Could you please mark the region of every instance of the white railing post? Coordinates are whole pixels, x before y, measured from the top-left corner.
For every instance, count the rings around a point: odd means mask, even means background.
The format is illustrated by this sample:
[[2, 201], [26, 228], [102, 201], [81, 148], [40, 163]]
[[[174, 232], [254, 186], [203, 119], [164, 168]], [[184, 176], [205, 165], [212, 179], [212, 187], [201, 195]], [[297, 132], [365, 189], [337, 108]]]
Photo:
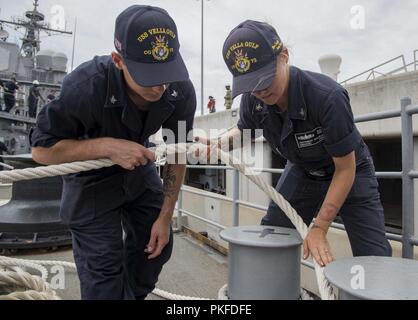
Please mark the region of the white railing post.
[[239, 171], [234, 169], [233, 172], [233, 226], [239, 226], [239, 205], [240, 207], [239, 200]]

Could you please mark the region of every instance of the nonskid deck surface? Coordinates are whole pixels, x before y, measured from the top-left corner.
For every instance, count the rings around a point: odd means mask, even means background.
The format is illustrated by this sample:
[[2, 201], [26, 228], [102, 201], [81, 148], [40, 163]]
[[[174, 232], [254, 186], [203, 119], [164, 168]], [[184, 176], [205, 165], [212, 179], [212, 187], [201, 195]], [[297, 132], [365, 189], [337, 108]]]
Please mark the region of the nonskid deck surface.
[[[170, 260], [164, 267], [157, 285], [158, 288], [171, 293], [196, 297], [202, 297], [216, 299], [220, 288], [227, 283], [227, 258], [210, 248], [200, 243], [183, 233], [179, 233], [174, 235], [174, 248], [172, 256]], [[16, 258], [38, 260], [54, 260], [73, 262], [73, 254], [71, 248], [49, 253], [29, 252], [31, 253], [19, 253], [13, 256]], [[56, 289], [58, 294], [62, 299], [69, 300], [79, 300], [80, 296], [79, 281], [76, 273], [65, 269], [65, 289]], [[52, 274], [55, 270], [47, 269], [50, 273], [48, 280], [54, 283], [61, 283], [58, 278], [52, 279], [58, 275], [58, 273]], [[147, 299], [152, 300], [158, 300], [162, 298], [150, 294]]]

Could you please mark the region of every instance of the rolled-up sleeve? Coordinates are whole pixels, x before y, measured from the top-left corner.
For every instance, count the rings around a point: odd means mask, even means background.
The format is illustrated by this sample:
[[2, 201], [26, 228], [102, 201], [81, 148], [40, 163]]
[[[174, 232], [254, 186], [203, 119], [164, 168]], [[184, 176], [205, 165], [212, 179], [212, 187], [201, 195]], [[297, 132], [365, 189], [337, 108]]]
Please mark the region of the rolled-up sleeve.
[[362, 138], [354, 123], [354, 119], [347, 90], [340, 89], [331, 93], [326, 102], [320, 119], [324, 135], [324, 145], [328, 153], [333, 157], [344, 157], [357, 149], [361, 142]]
[[88, 95], [84, 94], [76, 87], [68, 85], [64, 83], [60, 96], [42, 108], [37, 118], [37, 123], [30, 133], [30, 142], [32, 147], [43, 147], [47, 148], [51, 147], [61, 140], [68, 139], [77, 139], [81, 138], [87, 134], [89, 130], [95, 126], [95, 117], [93, 113], [93, 106], [89, 100]]
[[261, 136], [260, 131], [255, 129], [260, 129], [252, 117], [252, 105], [248, 95], [244, 95], [242, 98], [240, 106], [240, 118], [237, 124], [238, 129], [242, 132], [244, 132], [244, 130], [250, 130], [252, 139], [255, 139]]

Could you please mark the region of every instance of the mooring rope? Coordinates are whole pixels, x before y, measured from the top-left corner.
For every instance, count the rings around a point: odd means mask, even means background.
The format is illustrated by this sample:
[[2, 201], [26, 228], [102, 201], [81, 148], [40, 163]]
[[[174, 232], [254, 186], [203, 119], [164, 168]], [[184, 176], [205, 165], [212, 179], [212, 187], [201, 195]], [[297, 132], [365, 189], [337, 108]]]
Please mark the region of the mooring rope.
[[[31, 299], [35, 300], [42, 299], [60, 299], [55, 291], [51, 289], [46, 281], [47, 271], [43, 266], [50, 265], [57, 265], [76, 270], [75, 263], [56, 261], [35, 261], [10, 258], [0, 256], [0, 267], [4, 267], [6, 271], [0, 271], [0, 290], [3, 286], [23, 288], [23, 291], [14, 292], [8, 295], [0, 296], [0, 299]], [[308, 233], [308, 228], [289, 202], [252, 169], [230, 154], [214, 147], [211, 155], [242, 173], [262, 190], [280, 207], [296, 228], [301, 237], [305, 239]], [[69, 174], [99, 169], [116, 165], [110, 159], [101, 159], [100, 160], [84, 161], [57, 165], [0, 172], [0, 182], [7, 183], [57, 176], [63, 176]], [[161, 157], [184, 153], [194, 153], [199, 148], [206, 147], [200, 144], [185, 144], [161, 145], [155, 148], [151, 148], [155, 153], [157, 157]], [[331, 286], [324, 276], [324, 269], [313, 259], [320, 295], [323, 300], [335, 300], [336, 296]], [[172, 300], [209, 300], [204, 298], [191, 297], [173, 294], [156, 288], [153, 293], [164, 298]], [[18, 268], [16, 273], [11, 266], [35, 269], [41, 271], [42, 277], [32, 276]], [[225, 297], [221, 294], [227, 289], [221, 288], [218, 295], [219, 300]], [[206, 154], [201, 154], [200, 158], [206, 156]]]

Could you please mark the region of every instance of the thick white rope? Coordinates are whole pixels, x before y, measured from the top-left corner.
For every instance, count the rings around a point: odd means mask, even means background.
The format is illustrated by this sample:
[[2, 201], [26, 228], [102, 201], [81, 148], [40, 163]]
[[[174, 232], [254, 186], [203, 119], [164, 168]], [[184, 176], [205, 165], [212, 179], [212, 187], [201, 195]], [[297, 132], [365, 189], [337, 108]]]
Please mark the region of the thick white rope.
[[195, 300], [200, 300], [204, 301], [209, 300], [213, 300], [215, 299], [203, 298], [199, 297], [187, 296], [175, 294], [156, 288], [152, 293], [155, 295], [156, 295], [167, 300], [180, 300], [184, 301]]
[[[289, 202], [285, 199], [257, 173], [227, 152], [214, 148], [213, 151], [218, 159], [238, 170], [258, 186], [279, 206], [295, 226], [302, 239], [305, 239], [308, 233], [308, 228], [305, 224], [302, 219], [292, 207]], [[96, 160], [57, 165], [52, 166], [0, 172], [0, 182], [4, 182], [8, 183], [18, 181], [65, 175], [78, 172], [104, 168], [113, 166], [114, 164], [111, 160], [107, 159]], [[178, 144], [176, 145], [162, 145], [154, 149], [156, 156], [161, 157], [171, 155], [178, 153], [194, 152], [197, 148], [203, 147], [199, 144]], [[315, 269], [320, 295], [323, 300], [335, 300], [336, 296], [333, 292], [332, 288], [324, 276], [323, 269], [314, 261]], [[199, 300], [201, 298], [176, 295], [157, 289], [153, 291], [154, 293], [165, 298], [177, 300]], [[36, 261], [36, 265], [60, 265], [75, 269], [75, 265], [71, 263], [52, 261]], [[17, 259], [12, 259], [4, 257], [0, 257], [0, 266], [5, 263], [13, 261], [19, 266]], [[34, 262], [23, 260], [26, 262], [34, 264]], [[20, 266], [24, 266], [22, 261]]]
[[[32, 168], [21, 169], [9, 171], [0, 171], [0, 183], [7, 183], [44, 178], [48, 177], [63, 176], [76, 173], [100, 169], [116, 165], [109, 159], [100, 159], [98, 160], [83, 161], [64, 164]], [[149, 148], [154, 151], [157, 157], [161, 157], [167, 154], [183, 153], [187, 151], [187, 147], [191, 144], [180, 144], [176, 145], [160, 146], [158, 148]]]
[[40, 273], [43, 280], [47, 280], [48, 276], [48, 272], [46, 268], [41, 264], [34, 261], [19, 259], [14, 259], [6, 257], [0, 256], [0, 267], [4, 267], [8, 268], [15, 267], [26, 269], [28, 268], [31, 269], [36, 270]]
[[[7, 271], [5, 272], [0, 272], [0, 287], [10, 288], [16, 291], [6, 296], [0, 296], [0, 300], [60, 300], [59, 296], [57, 295], [55, 291], [51, 289], [49, 284], [39, 277], [22, 271], [14, 272]], [[19, 289], [25, 290], [20, 292]]]
[[0, 172], [0, 182], [7, 183], [18, 181], [30, 180], [49, 177], [62, 176], [67, 175], [73, 173], [81, 172], [113, 166], [114, 164], [111, 160], [107, 159], [102, 159], [100, 160], [94, 160], [90, 161], [69, 163], [69, 164], [54, 165], [43, 167], [32, 168], [22, 169], [10, 171], [4, 171]]
[[0, 296], [0, 300], [59, 300], [59, 297], [46, 281], [46, 279], [31, 274], [21, 269], [18, 265], [22, 266], [23, 265], [40, 270], [45, 267], [38, 265], [37, 266], [32, 262], [7, 260], [3, 258], [0, 262], [0, 267], [5, 270], [0, 272], [0, 289], [12, 293]]
[[[56, 300], [58, 297], [55, 291], [51, 290], [46, 280], [45, 272], [47, 272], [44, 266], [61, 266], [76, 271], [76, 266], [74, 263], [62, 261], [25, 260], [0, 256], [0, 267], [5, 267], [9, 269], [13, 267], [27, 267], [38, 270], [43, 274], [42, 278], [34, 276], [34, 282], [29, 282], [31, 274], [24, 272], [21, 274], [17, 275], [13, 272], [7, 271], [0, 271], [0, 288], [4, 287], [8, 288], [12, 284], [20, 288], [31, 289], [23, 292], [17, 292], [4, 296], [0, 296], [0, 300]], [[196, 297], [179, 295], [167, 292], [160, 289], [156, 288], [152, 293], [165, 299], [170, 300], [209, 300], [211, 299]]]

